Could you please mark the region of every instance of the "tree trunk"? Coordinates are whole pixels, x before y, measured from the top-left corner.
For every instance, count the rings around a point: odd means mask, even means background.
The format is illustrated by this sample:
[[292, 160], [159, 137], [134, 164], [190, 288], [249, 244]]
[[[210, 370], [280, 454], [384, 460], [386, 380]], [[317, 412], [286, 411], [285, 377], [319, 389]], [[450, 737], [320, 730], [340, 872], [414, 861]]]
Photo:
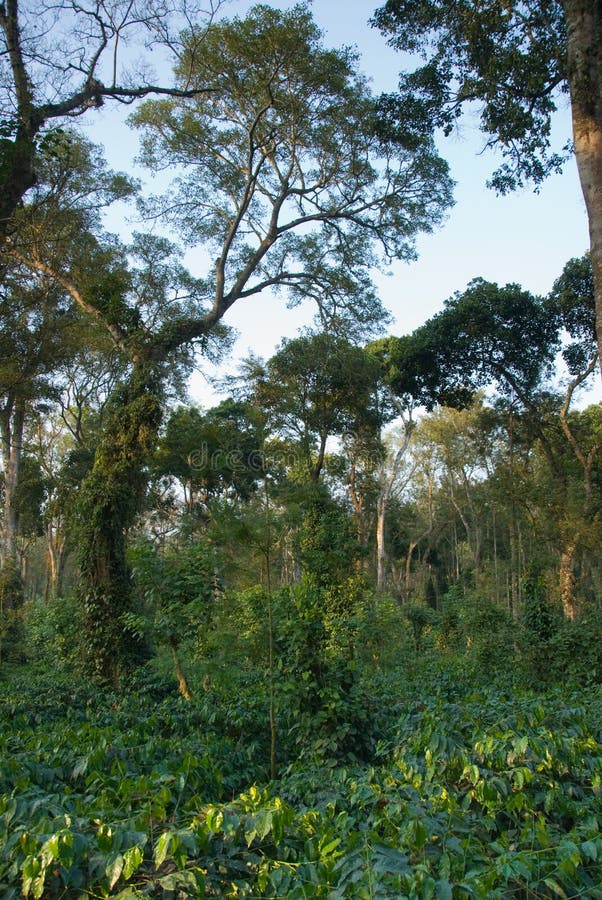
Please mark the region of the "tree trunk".
[[365, 546], [366, 542], [365, 538], [364, 521], [364, 495], [362, 491], [358, 489], [356, 474], [356, 463], [351, 463], [348, 487], [354, 510], [356, 530], [356, 536], [358, 548], [358, 554], [355, 562], [356, 574], [360, 577], [364, 569], [365, 557]]
[[[27, 191], [36, 184], [36, 176], [34, 170], [34, 141], [24, 137], [18, 137], [13, 141], [4, 138], [0, 143], [0, 154], [2, 158], [0, 168], [0, 236], [3, 240], [9, 235], [12, 229], [12, 217]], [[0, 275], [2, 270], [0, 266]]]
[[[20, 575], [20, 558], [17, 538], [18, 534], [19, 518], [16, 502], [16, 492], [19, 474], [22, 450], [25, 415], [25, 402], [21, 399], [7, 398], [0, 420], [1, 443], [4, 472], [4, 506], [1, 526], [2, 530], [0, 546], [0, 605], [3, 620], [14, 608], [19, 606], [23, 598], [22, 582]], [[6, 622], [0, 620], [0, 630], [4, 629]]]
[[16, 492], [22, 452], [25, 411], [24, 401], [18, 399], [12, 402], [7, 401], [0, 423], [4, 477], [4, 506], [2, 522], [2, 542], [0, 550], [0, 557], [3, 565], [8, 562], [16, 567], [18, 556], [17, 540], [18, 528], [18, 510], [16, 504]]
[[597, 0], [563, 0], [567, 31], [567, 64], [572, 113], [573, 135], [577, 165], [588, 217], [590, 236], [590, 253], [593, 272], [596, 307], [596, 329], [600, 362], [602, 362], [602, 127], [602, 4]]
[[377, 527], [376, 532], [377, 554], [377, 591], [383, 593], [386, 587], [386, 566], [387, 556], [385, 542], [385, 520], [392, 479], [385, 485], [385, 489], [378, 498], [377, 505]]
[[154, 370], [135, 369], [129, 380], [114, 391], [102, 439], [96, 453], [93, 469], [83, 482], [78, 500], [78, 547], [80, 571], [80, 587], [84, 608], [85, 657], [89, 673], [105, 683], [117, 685], [124, 665], [132, 655], [135, 639], [127, 630], [123, 617], [130, 609], [131, 586], [129, 569], [126, 558], [126, 534], [139, 511], [146, 486], [145, 464], [154, 445], [161, 419], [160, 382]]
[[386, 588], [386, 570], [387, 556], [385, 538], [386, 513], [395, 483], [412, 438], [414, 427], [410, 412], [404, 423], [405, 431], [403, 441], [396, 453], [393, 461], [391, 470], [383, 485], [377, 500], [377, 527], [376, 531], [377, 545], [377, 592], [384, 592]]
[[419, 538], [410, 542], [406, 556], [404, 570], [404, 581], [403, 602], [407, 607], [411, 595], [412, 587], [412, 561], [414, 551], [419, 544], [420, 538]]
[[431, 520], [427, 529], [418, 537], [410, 541], [405, 561], [405, 574], [403, 596], [403, 603], [407, 605], [409, 603], [413, 587], [412, 565], [414, 552], [421, 544], [424, 540], [428, 541], [422, 557], [419, 561], [420, 570], [424, 571], [429, 562], [432, 553], [442, 533], [449, 523], [446, 519], [436, 526]]
[[324, 432], [320, 438], [320, 442], [317, 459], [314, 462], [309, 455], [308, 460], [308, 464], [310, 480], [312, 484], [316, 484], [319, 482], [322, 469], [324, 464], [328, 435]]
[[66, 539], [59, 526], [54, 522], [50, 521], [47, 526], [46, 537], [46, 583], [45, 598], [48, 599], [62, 596], [63, 590], [63, 581], [68, 549]]
[[174, 666], [174, 671], [178, 684], [178, 691], [185, 700], [190, 701], [192, 697], [187, 680], [182, 668], [178, 650], [178, 645], [176, 642], [172, 641], [170, 645], [171, 647]]
[[573, 622], [576, 614], [574, 593], [575, 581], [574, 564], [580, 537], [576, 536], [568, 541], [561, 556], [559, 571], [560, 594], [565, 618]]

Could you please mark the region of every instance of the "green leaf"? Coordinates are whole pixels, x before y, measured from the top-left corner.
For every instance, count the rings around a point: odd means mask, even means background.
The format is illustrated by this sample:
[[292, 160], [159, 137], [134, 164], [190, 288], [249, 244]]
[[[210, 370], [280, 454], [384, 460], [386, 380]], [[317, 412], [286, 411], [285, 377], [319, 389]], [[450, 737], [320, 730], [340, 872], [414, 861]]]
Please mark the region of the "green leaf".
[[154, 861], [157, 868], [161, 866], [167, 857], [172, 839], [172, 832], [164, 832], [157, 841], [154, 854]]
[[214, 833], [218, 833], [221, 829], [223, 821], [223, 813], [219, 808], [212, 806], [206, 810], [206, 824], [209, 830]]
[[34, 881], [32, 887], [32, 895], [34, 898], [34, 900], [41, 900], [44, 893], [45, 881], [45, 872], [43, 871]]
[[124, 866], [123, 873], [125, 880], [129, 879], [142, 863], [144, 856], [142, 848], [138, 846], [132, 846], [124, 855]]
[[408, 857], [395, 848], [378, 845], [374, 847], [375, 853], [374, 868], [378, 873], [406, 874], [408, 870]]
[[109, 883], [109, 889], [112, 889], [119, 879], [120, 878], [124, 868], [124, 856], [120, 853], [114, 853], [109, 856], [105, 868], [105, 874]]
[[413, 838], [414, 847], [419, 850], [423, 848], [427, 840], [427, 832], [424, 826], [420, 820], [416, 819], [411, 823], [410, 832]]
[[27, 898], [34, 890], [34, 884], [39, 875], [41, 866], [39, 860], [33, 856], [29, 856], [24, 861], [22, 867], [22, 885], [23, 895]]
[[341, 838], [336, 838], [331, 840], [325, 845], [320, 847], [320, 852], [322, 856], [327, 856], [333, 852], [341, 843]]
[[590, 859], [595, 860], [598, 858], [598, 850], [595, 842], [591, 841], [586, 841], [581, 844], [582, 855]]
[[453, 900], [453, 889], [451, 883], [446, 879], [441, 879], [436, 882], [435, 888], [437, 900]]
[[272, 810], [266, 809], [268, 810], [260, 810], [256, 815], [256, 824], [258, 837], [263, 840], [272, 830], [273, 819]]
[[60, 838], [59, 834], [54, 834], [46, 840], [42, 847], [40, 855], [42, 867], [45, 868], [52, 862], [59, 858], [59, 842]]
[[524, 755], [528, 747], [528, 736], [524, 736], [514, 741], [514, 749], [518, 755]]
[[545, 878], [544, 883], [555, 895], [561, 898], [566, 898], [567, 896], [563, 889], [554, 879], [550, 878]]
[[88, 769], [89, 762], [89, 758], [85, 756], [79, 759], [73, 769], [71, 775], [72, 779], [75, 780], [84, 775], [85, 775]]
[[188, 871], [176, 871], [160, 878], [158, 882], [162, 889], [166, 891], [175, 891], [188, 888], [194, 893], [183, 893], [182, 896], [204, 896], [199, 892], [199, 888], [202, 890], [195, 873]]

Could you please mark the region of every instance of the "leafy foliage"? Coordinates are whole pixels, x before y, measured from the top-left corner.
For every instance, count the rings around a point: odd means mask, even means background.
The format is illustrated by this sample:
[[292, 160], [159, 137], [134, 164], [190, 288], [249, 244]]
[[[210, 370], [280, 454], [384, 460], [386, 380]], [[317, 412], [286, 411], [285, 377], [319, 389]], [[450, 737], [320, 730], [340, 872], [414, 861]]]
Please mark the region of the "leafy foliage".
[[421, 54], [425, 62], [413, 71], [401, 73], [399, 93], [381, 98], [381, 125], [387, 134], [391, 129], [406, 146], [417, 146], [438, 127], [451, 134], [466, 104], [481, 102], [480, 123], [488, 144], [500, 147], [506, 161], [493, 175], [492, 184], [502, 194], [530, 181], [537, 185], [551, 172], [558, 171], [567, 157], [568, 146], [558, 151], [551, 149], [551, 119], [563, 93], [567, 93], [566, 28], [562, 5], [558, 2], [502, 3], [492, 0], [477, 4], [466, 1], [450, 3], [445, 0], [427, 0], [418, 4], [405, 0], [389, 0], [375, 13], [374, 22], [398, 49]]
[[379, 682], [381, 739], [368, 764], [340, 766], [298, 761], [281, 780], [263, 788], [262, 747], [253, 737], [254, 712], [250, 704], [236, 726], [236, 701], [215, 696], [188, 704], [156, 693], [165, 689], [149, 682], [121, 697], [63, 683], [13, 681], [3, 686], [1, 703], [0, 882], [4, 897], [75, 897], [91, 893], [104, 897], [182, 896], [325, 897], [519, 897], [527, 890], [546, 896], [597, 896], [602, 871], [600, 689], [551, 691], [540, 694], [491, 686], [479, 689], [438, 672], [429, 678], [417, 671], [415, 679], [390, 675]]

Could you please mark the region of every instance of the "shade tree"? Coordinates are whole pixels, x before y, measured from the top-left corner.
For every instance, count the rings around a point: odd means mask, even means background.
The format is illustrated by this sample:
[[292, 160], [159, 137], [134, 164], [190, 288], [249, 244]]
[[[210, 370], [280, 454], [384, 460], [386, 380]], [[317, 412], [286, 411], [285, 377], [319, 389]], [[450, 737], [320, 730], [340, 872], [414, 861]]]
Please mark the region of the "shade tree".
[[18, 603], [21, 592], [18, 558], [18, 537], [20, 530], [20, 519], [23, 509], [17, 498], [23, 454], [27, 451], [26, 441], [27, 433], [41, 407], [52, 403], [57, 394], [53, 376], [58, 367], [73, 357], [82, 338], [81, 324], [71, 310], [61, 291], [53, 284], [41, 285], [21, 272], [13, 271], [5, 278], [0, 290], [2, 300], [0, 312], [0, 351], [2, 359], [0, 366], [0, 427], [3, 485], [0, 555], [3, 589], [3, 604], [5, 609]]
[[[54, 3], [43, 0], [22, 4], [17, 0], [4, 0], [0, 5], [0, 233], [3, 238], [14, 232], [13, 215], [41, 178], [40, 167], [48, 156], [56, 155], [64, 141], [64, 129], [66, 125], [111, 101], [127, 105], [150, 94], [189, 94], [186, 84], [175, 85], [171, 78], [158, 79], [150, 64], [150, 54], [158, 49], [162, 62], [182, 60], [181, 30], [195, 20], [197, 39], [202, 40], [202, 23], [208, 23], [219, 6], [219, 0], [201, 4], [191, 0], [180, 0], [167, 6], [150, 2], [132, 3], [127, 0], [74, 3], [64, 0]], [[189, 40], [187, 50], [189, 56], [192, 48]]]
[[[600, 445], [596, 430], [579, 438], [571, 423], [578, 420], [569, 411], [576, 389], [592, 375], [596, 362], [592, 281], [588, 281], [588, 260], [570, 262], [549, 298], [536, 298], [512, 284], [502, 288], [479, 279], [472, 282], [466, 290], [447, 301], [443, 310], [409, 336], [386, 342], [386, 352], [395, 371], [397, 389], [416, 398], [430, 409], [438, 403], [462, 407], [478, 388], [494, 389], [509, 412], [518, 412], [540, 447], [554, 480], [560, 549], [559, 576], [560, 590], [566, 616], [575, 616], [572, 573], [581, 529], [573, 518], [566, 528], [562, 523], [562, 510], [569, 506], [569, 494], [576, 484], [568, 470], [580, 469], [581, 521], [592, 521], [590, 474], [599, 454]], [[569, 380], [563, 395], [555, 394], [549, 381], [559, 351], [563, 352], [569, 372]], [[568, 336], [563, 347], [560, 336], [564, 333]], [[567, 454], [573, 458], [567, 468]]]
[[[350, 52], [325, 50], [308, 12], [298, 7], [286, 14], [259, 6], [245, 19], [211, 25], [201, 36], [196, 25], [184, 32], [184, 61], [177, 71], [179, 89], [199, 91], [211, 80], [211, 93], [194, 101], [147, 103], [134, 118], [143, 130], [143, 158], [154, 167], [179, 165], [181, 174], [168, 199], [151, 204], [153, 210], [185, 231], [187, 239], [211, 253], [216, 261], [202, 278], [186, 274], [168, 241], [141, 235], [128, 250], [101, 232], [90, 211], [77, 205], [61, 212], [61, 233], [35, 228], [36, 217], [46, 214], [41, 204], [24, 208], [8, 246], [14, 260], [67, 291], [75, 308], [108, 334], [129, 363], [127, 376], [112, 394], [93, 466], [78, 495], [79, 549], [90, 667], [103, 680], [115, 680], [129, 643], [121, 615], [128, 610], [129, 583], [124, 540], [140, 506], [146, 483], [146, 466], [163, 413], [163, 391], [176, 364], [186, 365], [194, 348], [207, 352], [227, 309], [269, 287], [283, 289], [292, 303], [318, 292], [321, 308], [333, 322], [345, 308], [362, 322], [367, 271], [377, 258], [412, 257], [415, 234], [439, 223], [451, 197], [447, 168], [430, 146], [414, 154], [375, 136], [373, 125], [374, 102]], [[195, 52], [202, 36], [203, 54]]]
[[[597, 0], [540, 0], [533, 2], [489, 0], [477, 4], [464, 0], [428, 0], [419, 4], [406, 0], [389, 0], [376, 11], [373, 21], [397, 48], [423, 57], [423, 64], [401, 73], [398, 93], [381, 97], [380, 120], [384, 133], [393, 133], [408, 146], [417, 147], [437, 129], [449, 136], [465, 108], [477, 109], [481, 131], [485, 134], [486, 146], [500, 150], [505, 161], [490, 181], [501, 194], [520, 186], [527, 180], [538, 186], [547, 175], [560, 170], [570, 151], [574, 150], [589, 222], [591, 259], [595, 289], [596, 327], [599, 362], [602, 342], [602, 96], [602, 10]], [[572, 136], [563, 147], [554, 147], [553, 116], [568, 94], [572, 116]]]
[[[276, 353], [265, 364], [256, 359], [247, 361], [244, 367], [248, 397], [264, 415], [266, 435], [286, 450], [290, 509], [298, 507], [299, 515], [294, 530], [297, 556], [304, 570], [318, 572], [321, 580], [336, 579], [344, 568], [338, 556], [351, 564], [348, 516], [332, 492], [334, 484], [344, 483], [344, 496], [351, 496], [354, 506], [357, 542], [351, 554], [357, 565], [365, 552], [363, 499], [360, 494], [360, 456], [380, 454], [380, 429], [387, 416], [379, 395], [378, 363], [371, 355], [340, 334], [308, 332], [295, 339], [283, 341]], [[344, 538], [338, 551], [336, 547], [340, 537]]]
[[102, 432], [104, 407], [114, 387], [126, 371], [125, 362], [106, 335], [91, 327], [86, 319], [80, 318], [76, 345], [70, 358], [60, 363], [57, 358], [52, 375], [52, 396], [28, 425], [27, 446], [43, 473], [46, 489], [46, 496], [43, 513], [46, 561], [46, 580], [44, 594], [46, 598], [63, 596], [63, 590], [68, 587], [64, 580], [67, 562], [73, 553], [72, 519], [79, 486], [92, 464], [95, 450]]
[[[375, 103], [364, 78], [357, 71], [357, 57], [349, 50], [326, 50], [307, 9], [299, 6], [285, 13], [259, 5], [246, 18], [211, 26], [204, 35], [204, 52], [194, 58], [191, 84], [211, 82], [215, 88], [207, 96], [183, 102], [165, 100], [145, 103], [131, 120], [142, 129], [143, 159], [155, 172], [179, 166], [179, 174], [167, 196], [149, 204], [155, 213], [164, 215], [192, 246], [198, 243], [211, 253], [212, 313], [217, 320], [238, 298], [245, 300], [267, 288], [282, 291], [291, 305], [313, 297], [324, 323], [368, 326], [383, 315], [368, 277], [370, 267], [382, 260], [413, 258], [415, 234], [435, 228], [451, 200], [448, 171], [430, 143], [415, 154], [374, 134]], [[195, 30], [188, 37], [194, 47]]]
[[373, 359], [362, 348], [354, 346], [345, 337], [319, 332], [283, 341], [279, 349], [256, 374], [251, 389], [254, 400], [266, 414], [268, 428], [293, 441], [309, 481], [317, 484], [322, 473], [329, 439], [337, 437], [359, 437], [363, 433], [378, 431], [382, 418], [378, 395], [378, 369]]
[[152, 478], [176, 479], [183, 493], [184, 510], [190, 515], [200, 517], [210, 515], [211, 501], [222, 497], [234, 500], [247, 500], [256, 488], [264, 469], [262, 434], [262, 424], [252, 408], [243, 402], [228, 398], [205, 412], [194, 406], [181, 406], [173, 410], [167, 419], [151, 464]]

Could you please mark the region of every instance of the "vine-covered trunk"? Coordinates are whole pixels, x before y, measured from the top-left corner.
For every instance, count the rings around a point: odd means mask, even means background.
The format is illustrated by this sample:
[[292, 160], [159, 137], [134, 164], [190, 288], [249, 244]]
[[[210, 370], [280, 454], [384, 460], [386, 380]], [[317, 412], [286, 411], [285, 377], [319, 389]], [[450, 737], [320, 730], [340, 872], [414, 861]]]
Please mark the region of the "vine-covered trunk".
[[358, 487], [356, 473], [356, 466], [354, 462], [351, 463], [348, 489], [353, 505], [355, 520], [357, 547], [357, 556], [355, 562], [355, 569], [358, 577], [362, 575], [365, 567], [366, 553], [366, 537], [364, 525], [364, 494]]
[[590, 252], [594, 281], [596, 308], [596, 328], [600, 362], [602, 362], [602, 239], [602, 4], [597, 0], [563, 0], [567, 29], [567, 57], [575, 152], [581, 185], [588, 215], [590, 238]]
[[84, 654], [89, 673], [103, 682], [116, 685], [126, 662], [132, 655], [136, 639], [128, 630], [125, 614], [130, 611], [131, 597], [130, 573], [126, 556], [126, 535], [140, 509], [146, 486], [145, 465], [154, 446], [161, 419], [160, 380], [154, 368], [135, 367], [128, 381], [116, 389], [109, 405], [109, 412], [101, 442], [96, 452], [93, 468], [82, 484], [79, 495], [77, 520], [80, 585], [84, 609]]
[[559, 570], [559, 581], [560, 593], [564, 616], [570, 621], [574, 621], [576, 613], [575, 606], [575, 574], [574, 570], [575, 560], [579, 543], [579, 536], [575, 534], [566, 544], [561, 555]]

